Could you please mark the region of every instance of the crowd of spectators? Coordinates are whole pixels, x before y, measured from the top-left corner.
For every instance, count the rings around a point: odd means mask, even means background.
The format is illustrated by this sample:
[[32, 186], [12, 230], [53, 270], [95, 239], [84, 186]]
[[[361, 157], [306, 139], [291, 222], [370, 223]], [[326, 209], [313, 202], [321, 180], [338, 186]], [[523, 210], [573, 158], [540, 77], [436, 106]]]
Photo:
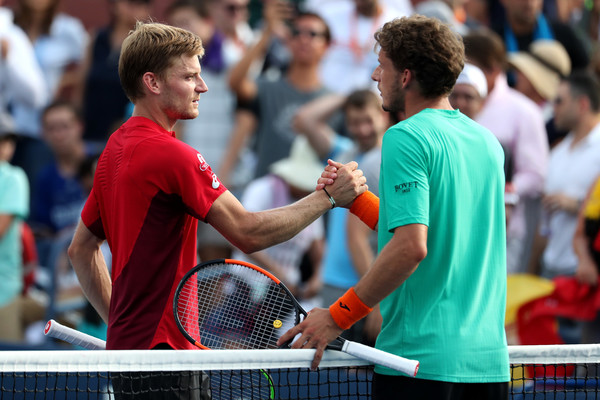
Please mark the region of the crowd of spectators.
[[[101, 336], [102, 323], [82, 297], [66, 258], [64, 237], [72, 233], [92, 182], [94, 163], [112, 132], [129, 117], [131, 106], [119, 83], [118, 63], [121, 44], [137, 20], [157, 20], [192, 31], [202, 38], [206, 50], [200, 66], [209, 91], [201, 97], [198, 118], [178, 123], [176, 136], [200, 152], [223, 182], [250, 209], [270, 208], [289, 203], [308, 190], [315, 171], [329, 158], [358, 161], [376, 192], [381, 138], [387, 127], [404, 117], [383, 112], [371, 75], [378, 63], [373, 34], [385, 21], [415, 13], [441, 19], [464, 38], [467, 63], [450, 98], [453, 106], [492, 131], [505, 150], [508, 274], [529, 273], [546, 277], [573, 276], [583, 284], [597, 285], [600, 256], [598, 190], [592, 190], [600, 174], [600, 3], [535, 0], [170, 0], [163, 15], [153, 15], [153, 0], [108, 0], [109, 23], [99, 29], [87, 29], [77, 15], [70, 15], [60, 0], [16, 0], [8, 7], [0, 0], [0, 288], [0, 315], [11, 315], [13, 331], [0, 330], [0, 341], [26, 341], [27, 326], [35, 316], [54, 317], [60, 312], [66, 322]], [[306, 304], [318, 304], [344, 291], [364, 273], [373, 257], [373, 237], [342, 210], [333, 210], [326, 221], [319, 220], [295, 239], [259, 254], [243, 255], [207, 224], [200, 224], [198, 243], [199, 260], [236, 256], [247, 257], [278, 274]], [[28, 228], [33, 232], [35, 269], [33, 284], [24, 267], [32, 258], [23, 257]], [[371, 342], [378, 332], [375, 314], [352, 338]], [[582, 341], [579, 331], [569, 331], [564, 340]], [[33, 296], [35, 307], [22, 305]], [[27, 341], [41, 340], [34, 333]]]

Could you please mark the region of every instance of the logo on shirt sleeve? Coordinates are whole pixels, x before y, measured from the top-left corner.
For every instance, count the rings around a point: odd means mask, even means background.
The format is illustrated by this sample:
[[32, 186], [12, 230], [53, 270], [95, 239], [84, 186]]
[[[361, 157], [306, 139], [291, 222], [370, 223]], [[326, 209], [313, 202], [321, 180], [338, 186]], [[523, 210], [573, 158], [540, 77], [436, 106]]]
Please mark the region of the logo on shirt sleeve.
[[406, 182], [399, 184], [397, 184], [393, 187], [395, 187], [395, 192], [408, 193], [413, 189], [417, 189], [418, 187], [418, 183], [417, 181], [413, 181], [411, 182]]
[[201, 171], [206, 171], [209, 167], [208, 163], [206, 161], [200, 153], [197, 153], [197, 157], [200, 163], [200, 165], [199, 167]]
[[215, 173], [212, 173], [212, 188], [214, 189], [218, 189], [220, 186], [220, 182], [217, 177]]

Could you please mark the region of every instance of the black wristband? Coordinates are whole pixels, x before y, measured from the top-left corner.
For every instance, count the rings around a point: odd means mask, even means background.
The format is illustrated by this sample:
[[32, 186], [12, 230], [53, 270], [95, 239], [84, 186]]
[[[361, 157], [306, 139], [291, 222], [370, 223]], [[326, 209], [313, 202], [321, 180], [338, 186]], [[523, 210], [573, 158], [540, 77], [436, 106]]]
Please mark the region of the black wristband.
[[331, 204], [331, 207], [332, 209], [335, 208], [336, 204], [334, 199], [333, 198], [327, 191], [324, 187], [323, 190], [326, 194], [328, 197]]

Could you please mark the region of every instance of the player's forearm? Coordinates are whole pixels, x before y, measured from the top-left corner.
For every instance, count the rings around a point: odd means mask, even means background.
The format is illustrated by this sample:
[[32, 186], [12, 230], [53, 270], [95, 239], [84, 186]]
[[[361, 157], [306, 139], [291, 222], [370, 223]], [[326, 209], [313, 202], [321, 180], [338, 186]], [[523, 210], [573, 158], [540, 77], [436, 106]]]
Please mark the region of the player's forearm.
[[[109, 311], [112, 285], [108, 269], [101, 251], [99, 249], [92, 258], [91, 264], [91, 268], [88, 268], [86, 273], [77, 273], [80, 284], [84, 293], [92, 305], [107, 324], [108, 322]], [[78, 271], [85, 271], [81, 266]]]
[[323, 190], [318, 190], [291, 205], [272, 210], [252, 214], [256, 220], [252, 221], [252, 228], [258, 231], [257, 235], [248, 235], [255, 238], [262, 238], [263, 242], [254, 251], [285, 241], [295, 235], [334, 206], [347, 206], [359, 195], [365, 192], [369, 188], [364, 184], [366, 180], [361, 171], [356, 169], [357, 165], [354, 161], [342, 166], [338, 171], [338, 176], [333, 185], [327, 187], [327, 192]]
[[361, 299], [363, 303], [369, 307], [373, 307], [404, 283], [416, 269], [420, 263], [426, 256], [427, 252], [426, 243], [426, 237], [427, 227], [420, 225], [415, 225], [410, 228], [414, 235], [401, 235], [395, 234], [388, 244], [384, 247], [369, 270], [361, 279], [354, 288], [356, 295]]
[[84, 293], [90, 302], [105, 322], [108, 322], [108, 318], [111, 295], [112, 285], [107, 266], [100, 248], [102, 241], [91, 234], [84, 225], [80, 222], [72, 242], [68, 250], [68, 254], [81, 286]]
[[252, 217], [253, 219], [247, 228], [246, 238], [250, 238], [247, 243], [253, 247], [243, 251], [250, 252], [257, 251], [288, 240], [297, 234], [330, 209], [331, 205], [325, 192], [323, 190], [314, 192], [302, 199], [290, 205], [275, 209], [253, 213]]

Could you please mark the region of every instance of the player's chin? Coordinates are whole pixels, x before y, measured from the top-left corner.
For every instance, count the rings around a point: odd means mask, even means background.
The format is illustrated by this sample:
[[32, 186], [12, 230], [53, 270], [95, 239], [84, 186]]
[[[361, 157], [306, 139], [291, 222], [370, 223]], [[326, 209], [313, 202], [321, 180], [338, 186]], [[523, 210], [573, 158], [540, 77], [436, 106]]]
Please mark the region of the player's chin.
[[193, 109], [195, 110], [190, 110], [189, 112], [183, 113], [181, 114], [179, 119], [184, 120], [195, 119], [199, 114], [197, 109]]

